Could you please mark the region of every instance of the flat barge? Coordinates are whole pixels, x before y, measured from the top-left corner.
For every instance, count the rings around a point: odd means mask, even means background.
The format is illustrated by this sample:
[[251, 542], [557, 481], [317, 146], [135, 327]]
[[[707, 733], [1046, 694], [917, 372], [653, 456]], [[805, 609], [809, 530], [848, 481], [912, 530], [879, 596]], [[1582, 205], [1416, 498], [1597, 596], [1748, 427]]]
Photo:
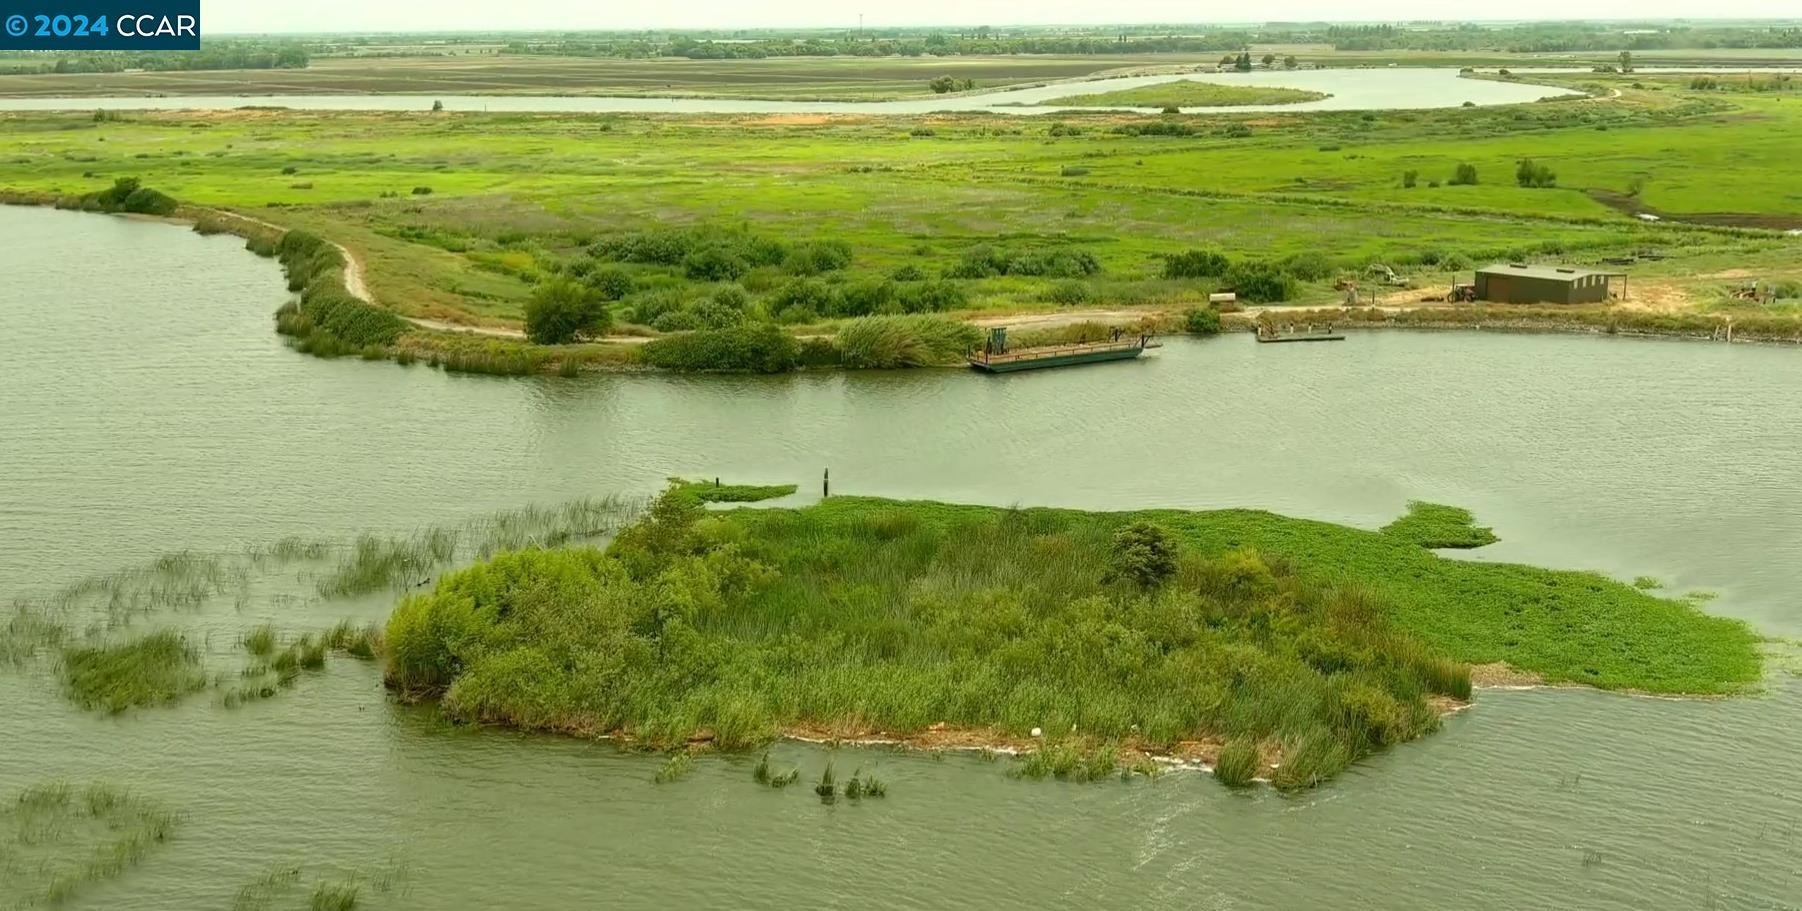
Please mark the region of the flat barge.
[[967, 357], [972, 369], [988, 373], [1004, 373], [1138, 358], [1147, 350], [1162, 346], [1148, 335], [1104, 341], [1064, 344], [1011, 349], [1007, 347], [1005, 329], [992, 329], [987, 344]]
[[1289, 328], [1279, 329], [1274, 326], [1260, 324], [1255, 334], [1256, 341], [1261, 343], [1311, 342], [1340, 341], [1347, 337], [1342, 333], [1336, 332], [1332, 326], [1320, 327], [1309, 326], [1301, 329]]

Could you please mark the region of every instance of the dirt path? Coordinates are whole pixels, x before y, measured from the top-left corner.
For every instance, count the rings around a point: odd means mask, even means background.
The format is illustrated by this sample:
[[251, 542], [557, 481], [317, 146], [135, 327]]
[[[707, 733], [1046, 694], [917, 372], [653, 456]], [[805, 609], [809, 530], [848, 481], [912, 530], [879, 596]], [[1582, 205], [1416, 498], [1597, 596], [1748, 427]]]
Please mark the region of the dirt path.
[[[460, 333], [522, 341], [526, 335], [521, 328], [478, 326], [439, 320], [401, 315], [402, 319], [414, 326], [425, 330]], [[342, 280], [346, 290], [352, 297], [369, 304], [379, 306], [366, 281], [364, 263], [350, 249], [342, 244], [328, 239], [328, 243], [340, 254], [344, 263]], [[284, 234], [288, 228], [253, 217], [221, 210], [205, 210], [218, 217], [237, 220]], [[625, 344], [643, 344], [651, 339], [639, 336], [608, 336], [601, 341]]]

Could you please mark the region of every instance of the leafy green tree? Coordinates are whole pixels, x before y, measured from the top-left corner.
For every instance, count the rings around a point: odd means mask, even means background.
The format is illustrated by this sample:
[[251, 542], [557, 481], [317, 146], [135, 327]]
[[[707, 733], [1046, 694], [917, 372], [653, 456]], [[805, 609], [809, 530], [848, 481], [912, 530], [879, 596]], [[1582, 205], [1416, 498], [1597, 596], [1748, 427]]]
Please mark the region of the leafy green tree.
[[1619, 68], [1621, 73], [1629, 73], [1633, 71], [1633, 60], [1631, 51], [1627, 50], [1622, 50], [1619, 55]]
[[1235, 69], [1241, 72], [1249, 72], [1253, 69], [1252, 59], [1249, 52], [1242, 52], [1238, 57], [1235, 63]]
[[1176, 566], [1175, 547], [1168, 532], [1160, 526], [1149, 522], [1136, 522], [1117, 532], [1111, 547], [1109, 577], [1129, 581], [1143, 588], [1150, 588], [1161, 584], [1175, 574]]
[[581, 284], [565, 279], [554, 279], [538, 285], [525, 307], [525, 326], [528, 339], [537, 344], [562, 344], [598, 337], [610, 326], [611, 316], [605, 305], [593, 291]]
[[1551, 188], [1556, 186], [1556, 174], [1546, 165], [1538, 163], [1531, 159], [1522, 159], [1517, 163], [1516, 179], [1519, 186], [1525, 188]]
[[1277, 57], [1271, 53], [1267, 53], [1260, 59], [1264, 67], [1269, 68], [1273, 67]]
[[929, 82], [929, 86], [933, 92], [940, 94], [949, 93], [955, 91], [958, 87], [958, 80], [950, 76], [941, 76], [933, 79]]
[[1453, 176], [1449, 182], [1452, 185], [1476, 185], [1479, 181], [1476, 167], [1468, 163], [1461, 163], [1456, 166]]
[[1297, 69], [1298, 65], [1298, 59], [1293, 55], [1287, 55], [1284, 59], [1284, 65], [1285, 69], [1292, 70]]

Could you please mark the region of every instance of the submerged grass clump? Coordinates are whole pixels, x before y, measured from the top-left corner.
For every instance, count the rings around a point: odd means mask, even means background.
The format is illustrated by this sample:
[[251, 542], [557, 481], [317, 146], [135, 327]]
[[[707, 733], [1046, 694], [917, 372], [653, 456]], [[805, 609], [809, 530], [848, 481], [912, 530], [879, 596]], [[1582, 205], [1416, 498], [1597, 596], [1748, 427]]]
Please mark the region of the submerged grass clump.
[[531, 506], [498, 512], [460, 524], [432, 527], [401, 536], [362, 535], [318, 583], [319, 594], [329, 598], [350, 597], [387, 589], [406, 589], [426, 584], [432, 574], [453, 563], [488, 557], [498, 552], [529, 547], [550, 548], [613, 533], [637, 515], [643, 503], [629, 497], [582, 498], [556, 507]]
[[762, 756], [758, 764], [753, 771], [753, 779], [758, 783], [773, 788], [783, 788], [797, 781], [800, 773], [798, 768], [790, 768], [784, 772], [772, 768], [769, 755], [766, 751]]
[[166, 842], [179, 823], [178, 816], [157, 804], [99, 783], [79, 790], [61, 783], [32, 787], [0, 807], [0, 882], [10, 909], [60, 905], [74, 898], [84, 886], [121, 874]]
[[379, 624], [372, 622], [360, 626], [349, 620], [344, 620], [336, 625], [323, 636], [322, 644], [333, 650], [340, 651], [358, 659], [373, 659], [378, 653], [381, 647], [381, 629]]
[[195, 649], [174, 631], [160, 631], [120, 644], [65, 649], [62, 658], [64, 685], [70, 697], [83, 708], [104, 710], [115, 713], [134, 707], [175, 703], [192, 693], [205, 688], [207, 681]]
[[1491, 528], [1476, 526], [1472, 513], [1462, 508], [1411, 500], [1406, 514], [1383, 528], [1382, 533], [1431, 549], [1473, 549], [1492, 544], [1499, 540]]
[[880, 798], [885, 797], [887, 793], [886, 784], [872, 774], [866, 776], [860, 768], [854, 772], [852, 777], [845, 783], [844, 794], [848, 799], [855, 801], [864, 798]]
[[909, 735], [939, 726], [1023, 739], [1035, 728], [1071, 734], [1021, 760], [1021, 775], [1086, 779], [1115, 772], [1119, 759], [1097, 743], [1160, 753], [1187, 739], [1246, 739], [1281, 752], [1285, 787], [1324, 781], [1357, 758], [1433, 731], [1446, 701], [1469, 698], [1469, 662], [1503, 661], [1551, 679], [1670, 692], [1724, 692], [1759, 679], [1758, 641], [1742, 623], [1704, 615], [1594, 574], [1445, 559], [1400, 536], [1247, 511], [1095, 513], [1047, 509], [1016, 510], [844, 497], [802, 508], [707, 511], [691, 497], [665, 496], [608, 547], [513, 551], [442, 578], [434, 592], [406, 598], [389, 619], [383, 646], [388, 684], [408, 696], [440, 699], [449, 718], [588, 734], [618, 733], [653, 748], [674, 749], [703, 734], [724, 751], [753, 749], [790, 729]]
[[1083, 782], [1097, 781], [1111, 776], [1119, 769], [1119, 748], [1114, 743], [1095, 746], [1067, 741], [1061, 741], [1047, 744], [1020, 756], [1019, 761], [1009, 772], [1011, 776], [1032, 779], [1053, 778], [1066, 781]]
[[233, 899], [232, 911], [268, 911], [276, 900], [291, 891], [299, 881], [301, 870], [297, 867], [276, 867], [241, 888]]
[[361, 891], [361, 883], [356, 877], [347, 877], [334, 882], [319, 882], [310, 896], [309, 911], [350, 911], [357, 907]]
[[683, 779], [692, 772], [694, 764], [693, 755], [689, 752], [684, 750], [672, 753], [658, 771], [655, 776], [654, 781], [659, 784], [672, 783]]
[[269, 658], [275, 651], [277, 643], [276, 633], [272, 624], [266, 623], [254, 628], [244, 636], [244, 647], [251, 655], [261, 658]]

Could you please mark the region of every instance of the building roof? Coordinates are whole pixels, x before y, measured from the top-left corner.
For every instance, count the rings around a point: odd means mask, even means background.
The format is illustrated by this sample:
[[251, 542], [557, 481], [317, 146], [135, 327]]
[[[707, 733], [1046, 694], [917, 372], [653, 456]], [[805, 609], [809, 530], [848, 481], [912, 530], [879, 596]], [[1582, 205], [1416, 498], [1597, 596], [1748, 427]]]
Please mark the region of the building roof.
[[1599, 275], [1610, 276], [1624, 275], [1622, 272], [1570, 267], [1561, 267], [1546, 265], [1532, 265], [1517, 263], [1506, 263], [1493, 265], [1476, 270], [1480, 273], [1496, 274], [1557, 281], [1573, 281], [1582, 277]]

